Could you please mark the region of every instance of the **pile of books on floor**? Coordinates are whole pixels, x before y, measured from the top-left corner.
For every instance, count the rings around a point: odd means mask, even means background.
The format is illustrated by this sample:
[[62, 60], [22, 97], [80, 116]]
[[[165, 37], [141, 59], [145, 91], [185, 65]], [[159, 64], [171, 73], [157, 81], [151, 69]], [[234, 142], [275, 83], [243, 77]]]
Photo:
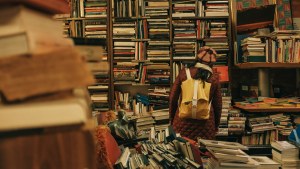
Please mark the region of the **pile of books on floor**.
[[285, 115], [282, 113], [278, 114], [268, 116], [272, 119], [272, 120], [275, 126], [278, 131], [278, 134], [282, 135], [280, 136], [285, 136], [285, 137], [289, 136], [291, 132], [293, 129], [293, 125], [291, 119], [289, 115]]
[[94, 83], [94, 79], [83, 58], [77, 51], [74, 46], [72, 40], [64, 38], [63, 33], [63, 29], [60, 23], [53, 19], [50, 13], [46, 13], [21, 5], [15, 5], [1, 8], [0, 12], [3, 17], [0, 26], [0, 48], [1, 52], [0, 57], [0, 91], [3, 95], [0, 116], [1, 121], [0, 126], [0, 131], [7, 131], [23, 129], [48, 127], [75, 124], [84, 124], [90, 112], [88, 102], [86, 99], [87, 90], [76, 90], [79, 88], [85, 88], [89, 85]]
[[284, 169], [296, 169], [300, 168], [299, 149], [299, 148], [292, 144], [286, 141], [276, 141], [271, 143], [272, 148], [272, 152], [273, 160], [277, 161], [278, 162], [282, 165], [281, 168]]
[[155, 129], [158, 130], [164, 129], [168, 127], [169, 123], [169, 110], [168, 108], [166, 109], [155, 110], [151, 112], [152, 114], [153, 119], [154, 117], [155, 123]]
[[148, 141], [144, 141], [139, 143], [134, 150], [130, 150], [129, 148], [125, 148], [119, 158], [115, 164], [115, 168], [143, 168], [143, 167], [152, 169], [169, 168], [189, 168], [196, 169], [201, 168], [200, 152], [197, 147], [181, 137], [176, 137], [176, 135], [170, 126], [162, 131], [157, 131], [153, 128], [151, 131], [151, 135]]
[[228, 136], [228, 114], [229, 110], [231, 107], [231, 96], [222, 96], [222, 109], [220, 123], [218, 131], [217, 136]]
[[150, 115], [146, 116], [141, 116], [136, 119], [136, 125], [137, 131], [144, 130], [150, 130], [151, 127], [154, 127], [155, 122], [152, 116]]
[[241, 150], [245, 150], [249, 149], [245, 146], [235, 142], [231, 142], [219, 141], [211, 140], [199, 139], [198, 142], [206, 147], [207, 150], [209, 151], [213, 158], [209, 158], [207, 165], [207, 169], [212, 169], [219, 168], [217, 169], [230, 168], [246, 168], [244, 167], [251, 168], [257, 168], [258, 164], [253, 160], [245, 153]]
[[249, 125], [251, 132], [252, 130], [252, 133], [265, 131], [272, 130], [276, 129], [276, 128], [273, 123], [271, 118], [266, 116], [267, 117], [260, 117], [248, 118], [248, 127]]

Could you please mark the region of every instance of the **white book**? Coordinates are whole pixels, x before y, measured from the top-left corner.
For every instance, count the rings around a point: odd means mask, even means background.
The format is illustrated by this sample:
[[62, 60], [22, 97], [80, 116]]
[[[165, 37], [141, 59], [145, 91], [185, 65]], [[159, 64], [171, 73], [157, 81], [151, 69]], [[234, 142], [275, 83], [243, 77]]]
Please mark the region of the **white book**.
[[0, 19], [1, 26], [0, 27], [0, 57], [15, 55], [32, 54], [39, 54], [51, 50], [51, 47], [64, 46], [72, 46], [73, 44], [72, 40], [64, 38], [63, 32], [63, 28], [61, 25], [61, 23], [55, 20], [49, 15], [20, 5], [21, 6], [12, 6], [8, 8], [2, 8], [0, 11], [1, 18]]
[[258, 169], [280, 169], [278, 168], [282, 165], [279, 163], [274, 161], [266, 156], [249, 156], [255, 161], [259, 164], [259, 165]]
[[77, 124], [81, 124], [85, 123], [87, 119], [87, 115], [89, 111], [89, 106], [84, 96], [76, 96], [66, 99], [60, 99], [49, 101], [45, 101], [21, 104], [3, 105], [0, 106], [0, 117], [1, 121], [0, 126], [0, 131], [10, 131], [24, 129], [40, 128], [56, 126], [70, 125]]

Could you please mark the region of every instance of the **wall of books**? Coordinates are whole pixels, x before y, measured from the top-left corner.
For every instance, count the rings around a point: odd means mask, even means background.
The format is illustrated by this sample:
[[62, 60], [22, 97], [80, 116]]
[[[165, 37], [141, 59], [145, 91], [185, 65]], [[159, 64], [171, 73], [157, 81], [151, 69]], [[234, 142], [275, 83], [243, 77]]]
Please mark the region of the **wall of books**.
[[[230, 91], [228, 71], [229, 59], [231, 55], [231, 27], [230, 10], [229, 8], [231, 1], [225, 0], [216, 1], [186, 0], [165, 0], [161, 1], [151, 0], [113, 0], [109, 1], [99, 0], [71, 0], [71, 15], [63, 19], [66, 30], [66, 36], [73, 37], [80, 37], [92, 39], [105, 38], [107, 46], [103, 49], [102, 59], [109, 61], [109, 73], [102, 73], [98, 71], [95, 75], [97, 79], [97, 84], [89, 87], [91, 93], [92, 99], [98, 103], [103, 101], [103, 104], [97, 104], [97, 110], [114, 109], [122, 108], [133, 115], [142, 116], [147, 116], [149, 112], [162, 110], [168, 112], [170, 89], [180, 70], [193, 62], [199, 48], [206, 45], [214, 48], [217, 52], [217, 66], [214, 67], [220, 74], [220, 80], [223, 84], [222, 87], [228, 89], [226, 96], [230, 97]], [[165, 114], [156, 118], [167, 123]], [[148, 125], [140, 126], [140, 128], [149, 128], [151, 124]], [[104, 106], [106, 102], [109, 106]]]

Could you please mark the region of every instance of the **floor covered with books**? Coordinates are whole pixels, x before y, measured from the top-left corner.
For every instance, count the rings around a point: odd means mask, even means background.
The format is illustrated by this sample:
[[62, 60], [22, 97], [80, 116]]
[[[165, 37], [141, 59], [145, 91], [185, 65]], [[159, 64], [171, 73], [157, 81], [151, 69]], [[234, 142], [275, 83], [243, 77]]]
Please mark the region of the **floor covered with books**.
[[[299, 145], [295, 143], [286, 141], [277, 141], [271, 142], [271, 149], [267, 149], [263, 151], [259, 151], [259, 146], [257, 147], [246, 146], [237, 142], [199, 139], [196, 141], [180, 136], [180, 134], [174, 132], [172, 126], [169, 126], [164, 129], [155, 130], [155, 128], [151, 126], [149, 136], [140, 139], [136, 138], [129, 139], [121, 144], [118, 144], [106, 126], [98, 127], [98, 131], [105, 131], [106, 135], [109, 135], [108, 139], [98, 139], [98, 142], [102, 142], [104, 143], [102, 148], [106, 150], [107, 158], [97, 160], [101, 162], [108, 160], [112, 160], [105, 167], [120, 168], [129, 168], [133, 169], [137, 168], [170, 169], [168, 168], [181, 169], [189, 168], [192, 169], [239, 169], [245, 168], [250, 169], [280, 169], [296, 169], [300, 168], [299, 149]], [[114, 157], [108, 156], [113, 154]]]

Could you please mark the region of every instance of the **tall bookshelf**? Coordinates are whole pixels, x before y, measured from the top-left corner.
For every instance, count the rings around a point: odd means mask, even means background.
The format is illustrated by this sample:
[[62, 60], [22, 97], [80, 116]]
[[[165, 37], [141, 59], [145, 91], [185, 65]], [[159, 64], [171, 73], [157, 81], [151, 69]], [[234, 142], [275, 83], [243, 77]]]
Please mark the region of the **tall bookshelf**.
[[[98, 50], [102, 52], [101, 61], [109, 63], [109, 72], [103, 72], [95, 70], [92, 70], [96, 80], [95, 84], [88, 87], [91, 97], [92, 103], [92, 107], [94, 111], [106, 111], [112, 109], [111, 90], [109, 87], [111, 83], [110, 71], [111, 49], [110, 44], [111, 38], [110, 34], [111, 30], [110, 15], [110, 1], [102, 0], [69, 0], [70, 11], [70, 15], [60, 15], [63, 16], [57, 20], [62, 20], [66, 37], [73, 38], [75, 44], [81, 46], [85, 46], [85, 52], [90, 52], [90, 54]], [[90, 61], [87, 60], [89, 65], [95, 64], [95, 68], [98, 61], [94, 60]], [[104, 47], [104, 51], [96, 48], [99, 46]], [[102, 69], [104, 65], [99, 64], [98, 68]], [[89, 45], [91, 49], [87, 49]]]
[[[110, 109], [115, 109], [120, 101], [124, 102], [141, 102], [146, 105], [150, 104], [152, 108], [167, 107], [169, 91], [180, 69], [193, 62], [199, 48], [206, 45], [215, 48], [218, 54], [217, 58], [218, 62], [216, 67], [221, 66], [230, 66], [232, 53], [231, 26], [231, 0], [212, 1], [208, 0], [167, 0], [163, 1], [151, 0], [116, 0], [106, 1], [106, 18], [104, 13], [99, 14], [94, 12], [98, 10], [102, 12], [103, 6], [93, 8], [92, 3], [104, 4], [103, 0], [96, 1], [82, 0], [71, 0], [72, 4], [77, 2], [77, 5], [71, 5], [73, 10], [77, 9], [77, 12], [72, 12], [70, 18], [65, 19], [70, 25], [70, 30], [71, 36], [76, 37], [94, 38], [99, 36], [94, 34], [103, 33], [102, 27], [106, 21], [107, 56], [110, 65], [109, 80], [109, 97]], [[222, 87], [230, 90], [229, 79], [222, 83]], [[124, 99], [124, 96], [130, 96], [129, 99]], [[134, 108], [128, 105], [127, 108]]]

